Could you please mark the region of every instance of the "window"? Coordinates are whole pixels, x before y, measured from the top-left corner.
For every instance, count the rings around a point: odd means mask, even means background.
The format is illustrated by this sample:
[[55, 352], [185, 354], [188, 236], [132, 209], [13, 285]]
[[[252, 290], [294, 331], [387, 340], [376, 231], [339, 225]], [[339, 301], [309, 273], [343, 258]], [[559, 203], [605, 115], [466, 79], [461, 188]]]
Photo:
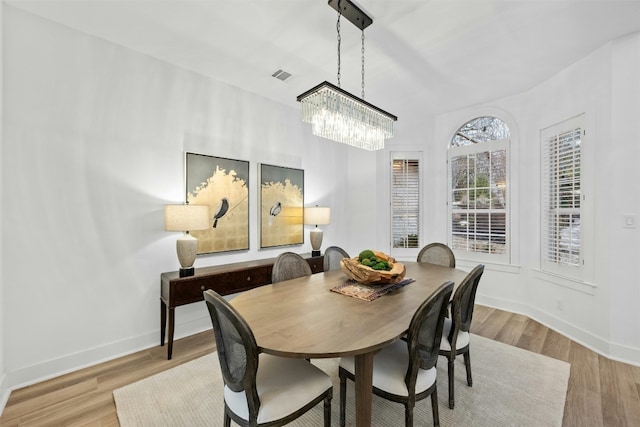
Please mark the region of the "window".
[[463, 125], [452, 138], [448, 153], [450, 184], [449, 210], [450, 218], [450, 245], [454, 251], [460, 252], [473, 253], [473, 258], [482, 258], [497, 261], [509, 262], [508, 239], [508, 150], [510, 138], [510, 130], [500, 118], [486, 116], [476, 118]]
[[581, 276], [582, 256], [581, 226], [582, 182], [582, 161], [581, 150], [584, 131], [584, 116], [582, 115], [545, 129], [541, 131], [541, 143], [542, 149], [541, 164], [542, 168], [541, 205], [542, 212], [541, 237], [541, 270], [577, 278]]
[[417, 155], [407, 155], [400, 153], [392, 153], [391, 215], [392, 219], [392, 248], [418, 248], [420, 239], [420, 160]]

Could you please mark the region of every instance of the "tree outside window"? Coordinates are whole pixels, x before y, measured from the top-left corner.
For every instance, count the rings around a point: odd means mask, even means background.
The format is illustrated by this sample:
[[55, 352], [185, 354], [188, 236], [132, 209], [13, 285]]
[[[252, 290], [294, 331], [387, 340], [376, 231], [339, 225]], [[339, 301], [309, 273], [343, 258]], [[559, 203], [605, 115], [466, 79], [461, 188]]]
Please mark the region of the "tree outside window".
[[450, 244], [453, 250], [475, 253], [483, 253], [508, 257], [508, 217], [507, 178], [509, 130], [503, 121], [495, 117], [479, 117], [464, 124], [456, 133], [452, 139], [449, 150], [450, 192], [449, 208], [451, 221], [450, 226]]

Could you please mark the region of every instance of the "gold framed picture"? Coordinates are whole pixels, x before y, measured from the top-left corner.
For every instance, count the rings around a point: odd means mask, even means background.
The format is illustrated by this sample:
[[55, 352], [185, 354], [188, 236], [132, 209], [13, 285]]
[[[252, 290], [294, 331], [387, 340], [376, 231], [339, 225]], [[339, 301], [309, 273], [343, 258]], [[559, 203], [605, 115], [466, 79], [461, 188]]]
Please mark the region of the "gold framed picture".
[[304, 170], [265, 164], [259, 164], [260, 196], [260, 248], [304, 244], [303, 208], [304, 204]]
[[205, 205], [209, 206], [209, 216], [210, 226], [208, 230], [192, 231], [191, 234], [198, 239], [198, 254], [245, 250], [249, 250], [249, 161], [244, 161], [187, 152], [185, 156], [186, 172], [186, 199], [189, 204]]

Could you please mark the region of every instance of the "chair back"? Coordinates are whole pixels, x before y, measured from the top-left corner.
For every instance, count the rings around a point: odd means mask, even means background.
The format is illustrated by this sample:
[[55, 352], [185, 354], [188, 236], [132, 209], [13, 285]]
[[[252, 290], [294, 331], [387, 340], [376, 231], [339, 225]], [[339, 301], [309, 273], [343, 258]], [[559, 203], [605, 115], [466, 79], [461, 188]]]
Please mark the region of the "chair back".
[[337, 246], [330, 246], [325, 250], [324, 257], [323, 266], [324, 271], [336, 270], [341, 268], [340, 265], [340, 261], [344, 258], [349, 258], [349, 254], [341, 248]]
[[450, 247], [442, 243], [433, 242], [427, 245], [421, 249], [417, 257], [417, 262], [427, 263], [445, 266], [455, 268], [455, 257]]
[[484, 265], [479, 264], [466, 276], [456, 290], [451, 303], [451, 310], [453, 326], [450, 332], [449, 340], [452, 344], [452, 349], [455, 344], [452, 338], [456, 337], [459, 331], [469, 332], [474, 308], [476, 291], [484, 270]]
[[439, 350], [442, 337], [444, 319], [454, 286], [453, 282], [449, 281], [442, 284], [435, 293], [422, 303], [415, 313], [410, 324], [407, 335], [407, 340], [409, 359], [409, 365], [405, 381], [409, 387], [411, 385], [415, 386], [416, 375], [419, 368], [430, 369], [435, 366], [438, 359]]
[[256, 375], [258, 367], [258, 349], [255, 338], [248, 324], [236, 310], [221, 296], [213, 290], [206, 290], [203, 294], [211, 318], [216, 344], [216, 348], [225, 385], [231, 390], [235, 392], [245, 391], [249, 408], [250, 419], [256, 419], [260, 404], [256, 386]]
[[277, 257], [272, 269], [272, 283], [275, 283], [300, 277], [311, 275], [312, 271], [307, 261], [301, 255], [291, 252], [284, 252]]

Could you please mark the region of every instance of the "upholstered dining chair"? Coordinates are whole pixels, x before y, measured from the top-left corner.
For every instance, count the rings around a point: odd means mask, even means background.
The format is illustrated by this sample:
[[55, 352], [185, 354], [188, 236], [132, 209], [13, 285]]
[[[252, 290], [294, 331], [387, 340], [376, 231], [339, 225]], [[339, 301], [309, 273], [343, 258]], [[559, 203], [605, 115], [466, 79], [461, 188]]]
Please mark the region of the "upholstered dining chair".
[[330, 246], [325, 250], [323, 263], [323, 267], [324, 271], [328, 271], [333, 270], [340, 269], [340, 261], [344, 258], [349, 258], [349, 254], [343, 249], [337, 246]]
[[[443, 321], [453, 289], [453, 282], [444, 282], [433, 295], [423, 302], [413, 315], [407, 334], [407, 340], [398, 340], [376, 353], [373, 359], [373, 393], [385, 399], [405, 404], [405, 426], [409, 427], [413, 425], [413, 409], [416, 402], [431, 396], [433, 420], [434, 426], [439, 426], [439, 418], [436, 377], [436, 365], [443, 329]], [[339, 363], [340, 393], [340, 425], [345, 426], [346, 386], [346, 379], [355, 380], [355, 361], [353, 357], [343, 357]]]
[[470, 346], [470, 327], [472, 319], [476, 293], [478, 285], [484, 270], [484, 265], [479, 264], [467, 275], [456, 289], [450, 305], [450, 317], [445, 318], [444, 323], [443, 335], [444, 337], [441, 342], [439, 354], [448, 358], [448, 365], [449, 408], [454, 409], [454, 391], [455, 377], [454, 373], [455, 361], [456, 356], [462, 354], [464, 359], [468, 386], [472, 386], [472, 379], [469, 348]]
[[249, 326], [239, 314], [223, 297], [211, 290], [206, 290], [204, 296], [211, 318], [224, 385], [224, 426], [229, 427], [232, 420], [242, 426], [282, 426], [301, 416], [324, 400], [324, 427], [331, 426], [331, 402], [333, 390], [331, 378], [327, 374], [312, 364], [300, 359], [273, 356], [259, 351], [255, 338]]
[[298, 254], [291, 252], [284, 252], [277, 257], [272, 269], [272, 283], [283, 281], [305, 276], [313, 274], [311, 268], [306, 260]]
[[450, 247], [442, 243], [435, 242], [425, 245], [420, 251], [417, 257], [417, 262], [427, 263], [445, 266], [453, 268], [455, 267], [455, 257]]

